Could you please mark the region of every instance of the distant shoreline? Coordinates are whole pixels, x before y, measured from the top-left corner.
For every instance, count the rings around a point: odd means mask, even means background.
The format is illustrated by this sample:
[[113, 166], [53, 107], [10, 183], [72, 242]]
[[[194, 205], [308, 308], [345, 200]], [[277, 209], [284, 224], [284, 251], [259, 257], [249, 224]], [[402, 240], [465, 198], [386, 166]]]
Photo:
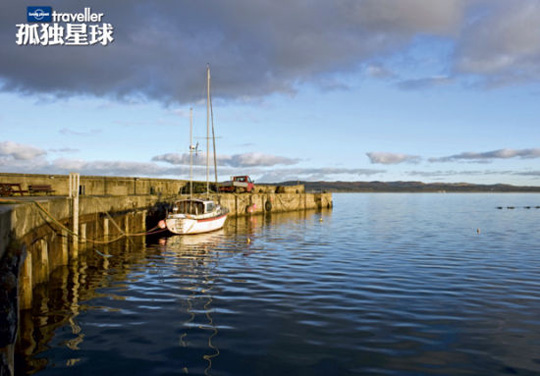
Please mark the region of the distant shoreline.
[[463, 183], [425, 183], [414, 181], [380, 182], [382, 181], [362, 182], [344, 182], [340, 181], [332, 182], [320, 181], [316, 182], [302, 181], [289, 181], [278, 184], [287, 186], [301, 184], [305, 186], [306, 191], [326, 191], [334, 193], [345, 193], [349, 192], [354, 193], [390, 193], [394, 192], [413, 193], [454, 193], [459, 192], [466, 193], [540, 193], [540, 186], [517, 186], [505, 184], [497, 184], [487, 185]]

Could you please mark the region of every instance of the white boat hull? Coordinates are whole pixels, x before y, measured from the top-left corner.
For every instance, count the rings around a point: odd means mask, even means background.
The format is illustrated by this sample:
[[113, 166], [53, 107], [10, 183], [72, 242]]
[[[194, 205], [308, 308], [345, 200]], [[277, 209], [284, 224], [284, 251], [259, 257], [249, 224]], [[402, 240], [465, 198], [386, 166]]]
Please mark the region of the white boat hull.
[[181, 235], [192, 234], [199, 234], [214, 231], [223, 228], [225, 222], [227, 217], [227, 213], [221, 215], [208, 218], [191, 218], [182, 214], [170, 215], [165, 220], [168, 230], [173, 233]]

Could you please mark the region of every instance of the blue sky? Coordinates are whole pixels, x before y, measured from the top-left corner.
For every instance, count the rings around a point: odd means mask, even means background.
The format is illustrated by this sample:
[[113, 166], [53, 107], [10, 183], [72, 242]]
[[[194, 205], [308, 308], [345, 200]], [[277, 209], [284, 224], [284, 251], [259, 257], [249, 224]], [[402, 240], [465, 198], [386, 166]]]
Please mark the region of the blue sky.
[[204, 178], [206, 110], [204, 96], [206, 62], [211, 64], [219, 173], [222, 180], [236, 174], [249, 174], [259, 182], [294, 180], [395, 181], [498, 183], [540, 185], [540, 132], [538, 126], [540, 90], [540, 1], [468, 0], [381, 0], [295, 1], [284, 3], [240, 0], [199, 2], [162, 0], [154, 3], [130, 0], [117, 4], [102, 0], [88, 0], [78, 5], [64, 0], [45, 4], [60, 12], [82, 12], [85, 6], [104, 14], [104, 21], [114, 26], [114, 41], [106, 46], [37, 46], [16, 44], [17, 24], [26, 23], [26, 7], [35, 3], [15, 2], [2, 5], [0, 35], [3, 50], [0, 65], [0, 172], [47, 173], [188, 178], [189, 108], [193, 106], [196, 141], [202, 145], [195, 165], [195, 178]]

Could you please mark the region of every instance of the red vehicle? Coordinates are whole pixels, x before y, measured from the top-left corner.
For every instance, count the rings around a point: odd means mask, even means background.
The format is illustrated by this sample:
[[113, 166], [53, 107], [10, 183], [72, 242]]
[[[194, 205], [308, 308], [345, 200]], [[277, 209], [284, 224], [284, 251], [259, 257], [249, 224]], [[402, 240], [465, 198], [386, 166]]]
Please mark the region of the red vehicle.
[[237, 192], [235, 193], [244, 192], [252, 192], [254, 188], [254, 183], [249, 176], [233, 176], [230, 181], [223, 183], [223, 185], [220, 185], [219, 190], [221, 192]]

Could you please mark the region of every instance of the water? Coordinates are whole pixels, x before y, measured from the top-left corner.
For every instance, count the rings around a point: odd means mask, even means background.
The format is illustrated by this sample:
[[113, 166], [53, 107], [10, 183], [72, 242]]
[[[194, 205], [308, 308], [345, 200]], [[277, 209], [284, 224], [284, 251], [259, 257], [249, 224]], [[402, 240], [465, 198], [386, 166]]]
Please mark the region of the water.
[[223, 231], [195, 237], [157, 239], [147, 244], [129, 242], [109, 248], [110, 259], [92, 251], [76, 265], [57, 271], [49, 284], [38, 291], [34, 310], [22, 316], [23, 330], [17, 356], [18, 373], [45, 375], [173, 375], [184, 374], [233, 375], [540, 375], [540, 208], [540, 194], [335, 194], [333, 212], [311, 212], [231, 220]]

